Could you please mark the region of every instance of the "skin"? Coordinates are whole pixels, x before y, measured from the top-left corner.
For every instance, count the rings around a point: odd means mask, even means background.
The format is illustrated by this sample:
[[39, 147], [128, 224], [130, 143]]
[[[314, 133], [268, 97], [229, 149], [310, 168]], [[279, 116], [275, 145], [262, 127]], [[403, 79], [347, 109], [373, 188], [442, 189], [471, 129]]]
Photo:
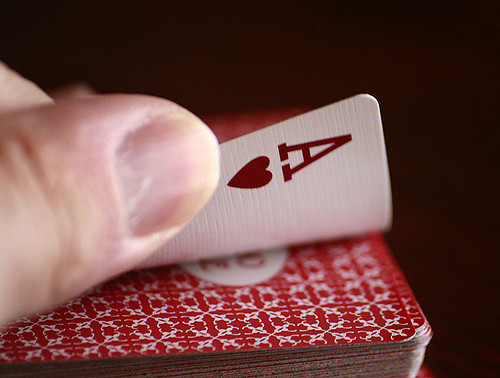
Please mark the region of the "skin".
[[207, 202], [217, 185], [219, 173], [219, 153], [217, 141], [211, 132], [197, 117], [170, 101], [143, 95], [95, 95], [88, 86], [77, 85], [56, 91], [51, 96], [0, 62], [0, 200], [0, 252], [2, 259], [0, 266], [0, 324], [5, 324], [19, 316], [48, 309], [69, 299], [108, 279], [131, 269], [181, 229]]

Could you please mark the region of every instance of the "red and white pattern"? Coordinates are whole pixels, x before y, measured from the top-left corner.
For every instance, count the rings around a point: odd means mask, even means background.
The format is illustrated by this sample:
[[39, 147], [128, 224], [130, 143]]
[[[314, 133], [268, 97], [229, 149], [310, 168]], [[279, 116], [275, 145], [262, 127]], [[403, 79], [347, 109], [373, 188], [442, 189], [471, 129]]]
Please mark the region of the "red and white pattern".
[[366, 238], [290, 249], [289, 257], [282, 271], [266, 282], [246, 287], [228, 287], [198, 279], [177, 266], [130, 273], [102, 286], [54, 311], [28, 319], [22, 319], [3, 333], [0, 343], [0, 360], [4, 362], [37, 361], [200, 352], [205, 352], [309, 346], [391, 342], [407, 340], [414, 336], [415, 331], [391, 277], [397, 268], [385, 261], [388, 253], [376, 235]]

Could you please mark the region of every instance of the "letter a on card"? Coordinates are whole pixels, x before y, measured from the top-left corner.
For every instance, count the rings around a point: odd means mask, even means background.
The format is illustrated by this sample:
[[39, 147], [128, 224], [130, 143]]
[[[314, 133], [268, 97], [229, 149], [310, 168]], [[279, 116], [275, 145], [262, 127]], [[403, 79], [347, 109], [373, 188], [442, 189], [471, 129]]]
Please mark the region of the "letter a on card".
[[[293, 174], [304, 168], [335, 149], [352, 140], [352, 136], [349, 134], [336, 137], [328, 138], [306, 143], [287, 146], [285, 142], [278, 146], [280, 158], [282, 162], [288, 159], [288, 153], [294, 151], [302, 151], [303, 162], [293, 168], [291, 168], [289, 163], [282, 166], [283, 177], [285, 181], [291, 180]], [[331, 145], [315, 155], [311, 155], [311, 148], [321, 146], [324, 145]]]
[[218, 188], [206, 207], [178, 234], [145, 262], [142, 266], [151, 266], [177, 262], [181, 260], [197, 259], [232, 253], [245, 252], [319, 240], [350, 236], [373, 230], [384, 230], [390, 225], [392, 212], [388, 170], [380, 115], [377, 101], [369, 95], [359, 95], [256, 131], [221, 144], [221, 175]]

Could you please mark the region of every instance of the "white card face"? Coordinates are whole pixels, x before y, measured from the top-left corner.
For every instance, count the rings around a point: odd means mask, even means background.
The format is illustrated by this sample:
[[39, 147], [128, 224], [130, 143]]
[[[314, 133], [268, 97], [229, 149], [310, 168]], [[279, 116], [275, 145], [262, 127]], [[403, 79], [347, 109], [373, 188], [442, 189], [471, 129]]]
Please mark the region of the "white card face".
[[378, 102], [370, 95], [359, 95], [350, 98], [220, 144], [222, 169], [218, 189], [205, 208], [175, 237], [143, 263], [141, 267], [154, 266], [221, 255], [265, 249], [307, 242], [351, 236], [371, 231], [383, 231], [390, 226], [392, 215], [389, 175]]

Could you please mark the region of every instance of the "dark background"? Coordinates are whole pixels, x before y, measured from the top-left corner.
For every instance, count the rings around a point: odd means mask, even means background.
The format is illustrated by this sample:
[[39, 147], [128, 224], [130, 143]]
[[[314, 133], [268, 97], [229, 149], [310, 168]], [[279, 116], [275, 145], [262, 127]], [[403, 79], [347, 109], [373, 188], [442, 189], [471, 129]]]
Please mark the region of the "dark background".
[[188, 2], [109, 1], [105, 2], [33, 2], [4, 1], [0, 3], [0, 59], [46, 89], [77, 81], [87, 82], [100, 92], [139, 92], [170, 98], [201, 116], [299, 105], [317, 107], [359, 93], [370, 93], [380, 101], [392, 178], [395, 218], [388, 240], [435, 332], [426, 357], [427, 364], [439, 376], [491, 376], [499, 374], [498, 329], [499, 318], [498, 305], [498, 188], [499, 66], [497, 58], [499, 18], [493, 2], [434, 1], [354, 2], [345, 0], [334, 2], [258, 2], [250, 6], [243, 2]]

